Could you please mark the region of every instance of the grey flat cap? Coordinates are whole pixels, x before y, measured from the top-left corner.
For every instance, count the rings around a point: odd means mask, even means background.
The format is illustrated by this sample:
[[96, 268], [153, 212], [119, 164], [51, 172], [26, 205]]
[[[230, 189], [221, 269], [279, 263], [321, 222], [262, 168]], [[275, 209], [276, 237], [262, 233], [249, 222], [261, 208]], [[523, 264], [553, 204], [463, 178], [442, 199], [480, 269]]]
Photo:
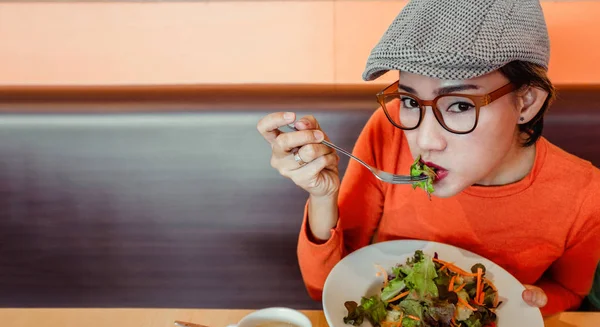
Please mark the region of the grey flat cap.
[[550, 46], [546, 24], [541, 6], [538, 0], [412, 0], [403, 9], [395, 19], [371, 52], [362, 76], [365, 81], [374, 80], [390, 70], [400, 70], [442, 79], [467, 79], [483, 75], [497, 69], [514, 60], [520, 60], [536, 63], [548, 69]]

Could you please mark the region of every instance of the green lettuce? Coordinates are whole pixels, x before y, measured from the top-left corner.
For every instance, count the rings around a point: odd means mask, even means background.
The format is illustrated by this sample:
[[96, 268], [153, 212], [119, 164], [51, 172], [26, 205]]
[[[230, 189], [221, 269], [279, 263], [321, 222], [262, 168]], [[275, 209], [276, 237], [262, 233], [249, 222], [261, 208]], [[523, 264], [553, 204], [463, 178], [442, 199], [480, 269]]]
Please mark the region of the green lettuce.
[[396, 267], [392, 268], [392, 270], [395, 275], [399, 275], [401, 274], [404, 276], [408, 275], [412, 271], [412, 267], [408, 265], [403, 265]]
[[463, 321], [464, 324], [468, 327], [482, 327], [482, 325], [481, 321], [474, 316], [473, 315], [468, 319]]
[[429, 298], [438, 297], [438, 289], [435, 280], [438, 276], [435, 265], [431, 257], [421, 254], [423, 253], [419, 250], [416, 252], [421, 252], [420, 254], [416, 254], [414, 262], [412, 265], [412, 271], [403, 279], [409, 289], [416, 291], [420, 298]]
[[381, 295], [381, 299], [386, 302], [392, 299], [399, 294], [405, 287], [406, 286], [404, 281], [398, 277], [395, 277], [397, 278], [389, 282], [387, 286], [383, 289]]
[[409, 318], [404, 318], [402, 321], [402, 327], [420, 327], [422, 322], [414, 320]]
[[413, 269], [410, 267], [405, 265], [402, 265], [398, 266], [392, 267], [392, 272], [396, 277], [396, 279], [402, 279]]
[[428, 305], [424, 311], [424, 323], [434, 326], [450, 326], [456, 308], [454, 304], [449, 303], [446, 301], [434, 301], [429, 305]]
[[416, 300], [407, 299], [402, 301], [399, 305], [400, 307], [406, 315], [411, 315], [417, 317], [420, 319], [424, 318], [423, 317], [423, 309], [424, 309], [420, 302]]
[[360, 305], [353, 301], [346, 301], [345, 306], [348, 311], [348, 315], [344, 319], [344, 323], [359, 326], [363, 323], [364, 319], [369, 320], [373, 326], [377, 327], [380, 326], [380, 322], [384, 320], [387, 315], [386, 304], [377, 296], [375, 295], [369, 298], [363, 297]]
[[413, 183], [413, 189], [419, 187], [426, 191], [429, 197], [434, 191], [433, 182], [437, 175], [436, 174], [433, 168], [429, 167], [421, 162], [421, 156], [419, 155], [411, 166], [410, 169], [410, 175], [416, 177], [423, 175], [429, 177], [425, 180]]

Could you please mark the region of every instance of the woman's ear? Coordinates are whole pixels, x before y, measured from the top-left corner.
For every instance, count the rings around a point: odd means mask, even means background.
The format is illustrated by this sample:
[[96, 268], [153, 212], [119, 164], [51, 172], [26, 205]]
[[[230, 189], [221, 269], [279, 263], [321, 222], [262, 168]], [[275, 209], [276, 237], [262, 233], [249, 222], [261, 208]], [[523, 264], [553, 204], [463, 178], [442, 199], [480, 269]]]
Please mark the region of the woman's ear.
[[518, 124], [524, 124], [529, 122], [535, 117], [542, 107], [548, 96], [548, 92], [540, 88], [531, 86], [525, 86], [517, 91], [517, 108], [520, 114]]

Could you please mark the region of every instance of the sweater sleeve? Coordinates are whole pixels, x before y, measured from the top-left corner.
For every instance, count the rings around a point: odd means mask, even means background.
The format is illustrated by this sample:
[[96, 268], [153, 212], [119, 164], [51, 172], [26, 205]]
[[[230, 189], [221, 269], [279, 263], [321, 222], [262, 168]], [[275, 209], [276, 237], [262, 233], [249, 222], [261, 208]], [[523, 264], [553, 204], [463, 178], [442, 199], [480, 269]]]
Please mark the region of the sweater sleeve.
[[[308, 224], [308, 201], [305, 208], [303, 221], [298, 241], [297, 252], [302, 277], [309, 294], [314, 300], [319, 301], [322, 297], [322, 291], [327, 277], [332, 268], [345, 256], [351, 252], [369, 244], [379, 223], [383, 209], [384, 187], [367, 169], [354, 160], [350, 160], [348, 166], [341, 183], [338, 200], [338, 210], [339, 216], [337, 224], [331, 231], [331, 237], [324, 243], [314, 243]], [[380, 108], [371, 117], [361, 132], [353, 150], [353, 154], [367, 163], [374, 166], [378, 166], [383, 145], [386, 135], [384, 126], [385, 118]]]
[[580, 306], [583, 299], [590, 292], [594, 278], [596, 268], [600, 259], [600, 201], [600, 173], [595, 172], [591, 184], [591, 188], [581, 206], [577, 221], [573, 227], [567, 242], [565, 252], [551, 267], [546, 277], [541, 279], [538, 284], [545, 292], [548, 298], [548, 303], [542, 310], [543, 315], [550, 315], [569, 310], [575, 310]]

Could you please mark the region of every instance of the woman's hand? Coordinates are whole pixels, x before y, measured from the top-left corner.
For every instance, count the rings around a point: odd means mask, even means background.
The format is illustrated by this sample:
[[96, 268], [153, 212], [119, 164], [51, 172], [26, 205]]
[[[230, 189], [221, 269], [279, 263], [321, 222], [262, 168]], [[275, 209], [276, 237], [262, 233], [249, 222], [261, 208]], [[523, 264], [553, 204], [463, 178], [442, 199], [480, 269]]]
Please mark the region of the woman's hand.
[[546, 295], [544, 291], [540, 288], [536, 286], [530, 285], [524, 285], [526, 289], [523, 291], [522, 296], [523, 300], [529, 305], [531, 306], [540, 308], [546, 305], [548, 300]]
[[311, 196], [320, 198], [335, 196], [339, 189], [340, 183], [338, 171], [338, 164], [339, 158], [333, 150], [319, 142], [328, 138], [320, 128], [315, 118], [311, 116], [304, 117], [295, 122], [294, 125], [298, 131], [283, 133], [278, 128], [294, 122], [296, 115], [292, 113], [277, 112], [267, 115], [258, 122], [257, 128], [260, 133], [271, 146], [272, 150], [271, 159], [271, 166], [277, 170], [283, 176], [289, 178], [298, 186], [309, 192]]

